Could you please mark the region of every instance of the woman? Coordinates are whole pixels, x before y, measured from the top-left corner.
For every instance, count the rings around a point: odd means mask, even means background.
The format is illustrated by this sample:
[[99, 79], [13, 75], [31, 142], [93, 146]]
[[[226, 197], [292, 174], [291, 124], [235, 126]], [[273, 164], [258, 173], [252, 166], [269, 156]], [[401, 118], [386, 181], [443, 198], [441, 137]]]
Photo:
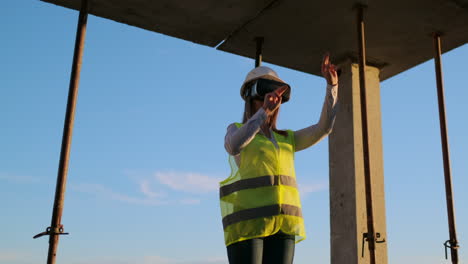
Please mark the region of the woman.
[[305, 232], [298, 189], [297, 188], [294, 167], [294, 152], [308, 148], [322, 139], [330, 133], [334, 122], [338, 85], [338, 77], [335, 66], [331, 62], [327, 53], [322, 61], [322, 74], [327, 82], [326, 96], [319, 122], [313, 125], [297, 131], [277, 129], [276, 122], [281, 104], [289, 100], [291, 88], [274, 71], [267, 67], [258, 67], [249, 72], [241, 88], [241, 95], [245, 102], [243, 122], [229, 125], [225, 138], [225, 148], [228, 153], [232, 171], [231, 175], [221, 183], [220, 194], [225, 240], [230, 264], [289, 264], [293, 262], [295, 243], [305, 239]]

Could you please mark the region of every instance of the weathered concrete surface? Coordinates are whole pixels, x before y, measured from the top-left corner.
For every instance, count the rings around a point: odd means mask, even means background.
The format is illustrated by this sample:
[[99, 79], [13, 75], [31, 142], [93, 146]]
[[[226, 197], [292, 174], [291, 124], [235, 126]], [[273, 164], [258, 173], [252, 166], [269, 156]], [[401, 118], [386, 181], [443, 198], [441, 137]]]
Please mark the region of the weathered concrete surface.
[[[356, 40], [355, 12], [352, 7], [359, 1], [339, 0], [329, 1], [289, 0], [153, 0], [89, 0], [91, 4], [91, 14], [197, 43], [214, 47], [226, 40], [218, 49], [251, 58], [255, 58], [255, 48], [254, 37], [265, 36], [264, 61], [305, 72], [320, 75], [319, 63], [324, 52], [329, 50], [333, 56], [333, 61], [343, 61], [350, 57], [354, 57], [357, 50]], [[368, 64], [381, 67], [381, 81], [386, 79], [432, 58], [433, 54], [432, 40], [429, 35], [434, 31], [444, 32], [443, 45], [444, 52], [460, 46], [468, 42], [468, 0], [359, 0], [369, 6], [366, 15], [367, 48]], [[42, 0], [78, 10], [81, 0]]]
[[[201, 44], [214, 47], [233, 31], [232, 30], [241, 26], [243, 22], [253, 17], [267, 5], [270, 0], [193, 0], [89, 0], [89, 13], [94, 15], [141, 28], [175, 37]], [[77, 10], [79, 10], [81, 5], [81, 0], [41, 0]]]
[[441, 31], [447, 33], [443, 40], [444, 52], [468, 42], [468, 10], [461, 7], [451, 0], [401, 0], [381, 1], [377, 0], [359, 1], [340, 0], [325, 1], [295, 0], [293, 1], [278, 1], [275, 6], [267, 10], [260, 16], [240, 30], [219, 48], [223, 50], [250, 57], [254, 57], [255, 47], [251, 40], [257, 35], [262, 35], [265, 39], [265, 48], [263, 56], [265, 61], [301, 71], [320, 75], [320, 63], [322, 54], [328, 50], [333, 54], [333, 61], [343, 61], [350, 57], [356, 57], [357, 45], [356, 12], [352, 7], [358, 2], [364, 2], [369, 6], [365, 14], [368, 64], [381, 67], [381, 81], [386, 79], [432, 58], [434, 54], [431, 33], [435, 31]]
[[[364, 170], [362, 143], [362, 130], [360, 100], [359, 75], [358, 66], [348, 62], [341, 66], [343, 70], [340, 80], [339, 101], [339, 110], [332, 134], [329, 136], [330, 192], [331, 256], [331, 264], [369, 264], [369, 254], [367, 242], [364, 246], [364, 259], [362, 255], [362, 235], [367, 232], [367, 221]], [[371, 170], [374, 212], [375, 231], [380, 233], [383, 238], [387, 239], [386, 231], [382, 139], [380, 100], [380, 87], [379, 70], [374, 67], [366, 67], [367, 83], [367, 101], [369, 137], [369, 150]], [[387, 264], [387, 243], [376, 244], [376, 263]]]

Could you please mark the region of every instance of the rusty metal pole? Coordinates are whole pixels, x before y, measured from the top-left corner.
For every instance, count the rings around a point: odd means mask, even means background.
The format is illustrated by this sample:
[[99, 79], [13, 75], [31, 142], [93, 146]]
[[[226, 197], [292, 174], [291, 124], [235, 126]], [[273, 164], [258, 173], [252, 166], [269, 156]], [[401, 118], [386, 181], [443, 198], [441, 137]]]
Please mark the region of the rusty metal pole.
[[35, 238], [45, 235], [49, 235], [49, 244], [47, 264], [54, 264], [56, 261], [56, 256], [59, 239], [59, 235], [68, 234], [63, 232], [63, 226], [61, 222], [62, 215], [64, 204], [69, 158], [71, 146], [75, 109], [77, 98], [82, 60], [86, 30], [88, 10], [88, 0], [82, 0], [81, 5], [78, 22], [71, 74], [65, 120], [62, 141], [56, 188], [51, 225], [47, 228], [45, 232], [39, 234], [34, 237]]
[[433, 34], [433, 39], [435, 51], [435, 67], [437, 87], [438, 100], [439, 116], [442, 148], [444, 171], [446, 199], [448, 219], [449, 233], [450, 239], [444, 243], [447, 259], [447, 248], [450, 248], [451, 252], [451, 259], [453, 264], [459, 264], [458, 255], [458, 249], [459, 247], [456, 234], [456, 230], [454, 206], [452, 187], [452, 182], [449, 150], [447, 126], [445, 110], [445, 104], [444, 91], [441, 56], [441, 36], [438, 32]]
[[[365, 71], [366, 63], [365, 29], [364, 16], [364, 12], [365, 6], [359, 5], [357, 7], [357, 29], [358, 39], [359, 57], [358, 55], [359, 69], [360, 93], [362, 132], [363, 153], [365, 186], [366, 202], [367, 222], [367, 233], [363, 233], [363, 245], [365, 240], [367, 241], [370, 254], [370, 264], [376, 264], [375, 251], [375, 244], [380, 235], [379, 233], [375, 233], [373, 208], [372, 191], [372, 186], [370, 166], [369, 145], [368, 129], [367, 110], [366, 85], [366, 75]], [[364, 244], [363, 246], [363, 253], [364, 251]], [[384, 240], [378, 242], [384, 242]]]
[[264, 38], [262, 37], [257, 37], [255, 38], [256, 42], [256, 52], [255, 67], [259, 67], [261, 65], [262, 61], [262, 53]]

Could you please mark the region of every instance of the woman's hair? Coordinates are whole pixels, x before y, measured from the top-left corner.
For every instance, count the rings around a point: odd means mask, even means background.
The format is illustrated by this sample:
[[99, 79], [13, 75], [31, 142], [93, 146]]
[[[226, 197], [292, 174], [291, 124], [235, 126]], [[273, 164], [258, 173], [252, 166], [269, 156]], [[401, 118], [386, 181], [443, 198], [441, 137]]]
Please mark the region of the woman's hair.
[[[243, 118], [242, 123], [245, 124], [255, 113], [255, 103], [254, 105], [253, 100], [251, 97], [247, 97], [246, 99], [245, 97], [245, 104]], [[287, 137], [288, 136], [288, 132], [284, 130], [278, 130], [276, 126], [276, 124], [279, 112], [279, 107], [267, 120], [266, 122], [269, 122], [272, 130], [277, 133]]]

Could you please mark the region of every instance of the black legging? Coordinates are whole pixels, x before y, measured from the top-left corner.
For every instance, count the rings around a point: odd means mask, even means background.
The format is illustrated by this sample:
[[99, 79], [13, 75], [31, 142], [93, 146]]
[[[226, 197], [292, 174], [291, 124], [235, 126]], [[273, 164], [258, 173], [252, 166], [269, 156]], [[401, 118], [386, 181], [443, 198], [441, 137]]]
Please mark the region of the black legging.
[[293, 262], [295, 245], [295, 237], [281, 233], [278, 233], [274, 235], [262, 238], [256, 238], [232, 244], [227, 247], [228, 257], [230, 264], [292, 264]]

